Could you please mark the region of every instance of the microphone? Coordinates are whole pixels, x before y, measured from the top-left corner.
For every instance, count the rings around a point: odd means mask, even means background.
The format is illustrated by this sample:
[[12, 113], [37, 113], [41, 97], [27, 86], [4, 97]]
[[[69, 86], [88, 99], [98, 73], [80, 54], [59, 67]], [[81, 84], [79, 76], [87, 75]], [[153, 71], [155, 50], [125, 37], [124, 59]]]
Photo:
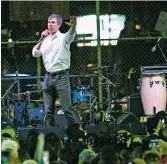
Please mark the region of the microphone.
[[40, 39], [39, 38], [38, 43], [44, 40], [45, 36], [43, 34]]
[[161, 39], [161, 37], [159, 37], [159, 38], [154, 46], [155, 47], [152, 47], [151, 51], [154, 52], [155, 52], [157, 45], [160, 41]]

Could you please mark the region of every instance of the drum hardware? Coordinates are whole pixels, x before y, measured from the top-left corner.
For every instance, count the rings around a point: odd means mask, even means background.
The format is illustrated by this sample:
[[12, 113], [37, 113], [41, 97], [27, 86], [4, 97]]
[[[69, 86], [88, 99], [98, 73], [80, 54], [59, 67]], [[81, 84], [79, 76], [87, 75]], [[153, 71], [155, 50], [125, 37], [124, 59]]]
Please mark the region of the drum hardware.
[[88, 70], [95, 70], [100, 69], [109, 68], [111, 66], [99, 66], [95, 67], [87, 69]]
[[[102, 75], [102, 77], [106, 80], [107, 86], [106, 88], [107, 92], [108, 105], [108, 109], [107, 110], [111, 112], [111, 100], [110, 96], [111, 98], [110, 91], [110, 86], [111, 84], [114, 88], [114, 96], [113, 94], [114, 98], [114, 103], [117, 95], [115, 88], [116, 88], [116, 85], [113, 83], [106, 77]], [[108, 72], [107, 75], [108, 77]], [[116, 114], [116, 111], [115, 112]]]
[[162, 81], [161, 82], [163, 86], [164, 87], [166, 83], [167, 82]]
[[42, 103], [44, 101], [42, 100], [30, 100], [30, 102], [38, 103]]
[[30, 87], [34, 87], [43, 86], [40, 84], [28, 84], [25, 86]]
[[[95, 112], [93, 106], [96, 102], [97, 97], [95, 95], [93, 102], [92, 100], [92, 96], [94, 96], [94, 94], [90, 94], [86, 96], [89, 96], [89, 108], [90, 120], [90, 124], [93, 124], [94, 126], [95, 122], [95, 118], [94, 115], [95, 117]], [[96, 104], [96, 106], [97, 106], [97, 105]]]
[[15, 101], [15, 111], [16, 119], [18, 126], [30, 126], [30, 124], [34, 126], [37, 126], [37, 124], [41, 123], [42, 118], [44, 118], [45, 117], [40, 115], [44, 113], [44, 108], [41, 112], [41, 108], [43, 108], [38, 104], [42, 104], [43, 101], [41, 100], [31, 100], [31, 94], [33, 93], [37, 93], [42, 92], [37, 90], [38, 91], [27, 91], [23, 93], [20, 93], [20, 95], [25, 95], [24, 97], [25, 99], [19, 101]]
[[111, 115], [111, 111], [105, 111], [104, 114], [104, 121], [108, 122], [109, 123], [115, 123], [116, 122], [114, 117]]
[[153, 82], [150, 82], [150, 86], [152, 89], [153, 83]]
[[7, 77], [18, 77], [16, 76], [21, 77], [27, 77], [32, 75], [26, 74], [22, 74], [18, 73], [12, 74], [8, 73], [10, 74], [5, 74], [2, 76]]
[[[12, 122], [8, 121], [9, 119], [10, 120], [10, 110], [9, 112], [10, 108], [9, 110], [10, 104], [9, 102], [10, 98], [9, 93], [11, 93], [11, 89], [13, 88], [16, 83], [18, 83], [18, 79], [17, 81], [14, 81], [8, 89], [7, 89], [5, 93], [1, 98], [1, 100], [3, 100], [4, 101], [6, 97], [7, 101], [7, 105], [6, 103], [7, 107], [6, 105], [7, 119], [8, 119], [7, 121], [7, 125], [7, 126], [11, 126], [9, 125], [8, 124], [12, 124], [10, 123]], [[13, 118], [15, 121], [15, 115], [14, 113], [14, 118]]]
[[156, 84], [159, 84], [159, 81], [155, 81]]
[[162, 66], [157, 65], [155, 66], [141, 66], [140, 71], [141, 69], [141, 73], [154, 73], [159, 72], [157, 73], [161, 72], [165, 74], [167, 73], [167, 66], [164, 66], [160, 65]]
[[[116, 87], [116, 85], [112, 82], [109, 80], [108, 73], [108, 67], [104, 67], [106, 68], [106, 77], [102, 75], [101, 75], [104, 80], [105, 78], [105, 82], [107, 85], [106, 89], [107, 91], [108, 105], [110, 111], [111, 109], [110, 105], [111, 103], [110, 96], [111, 98], [110, 91], [110, 85], [114, 87], [115, 89]], [[115, 74], [116, 69], [116, 65], [115, 63], [113, 73]]]
[[44, 113], [44, 109], [43, 100], [31, 100], [31, 94], [34, 93], [39, 93], [43, 90], [38, 90], [34, 91], [28, 91], [24, 93], [27, 95], [27, 99], [25, 114], [26, 122], [25, 120], [25, 125], [30, 124], [34, 126], [36, 126], [41, 123], [42, 123], [45, 114]]

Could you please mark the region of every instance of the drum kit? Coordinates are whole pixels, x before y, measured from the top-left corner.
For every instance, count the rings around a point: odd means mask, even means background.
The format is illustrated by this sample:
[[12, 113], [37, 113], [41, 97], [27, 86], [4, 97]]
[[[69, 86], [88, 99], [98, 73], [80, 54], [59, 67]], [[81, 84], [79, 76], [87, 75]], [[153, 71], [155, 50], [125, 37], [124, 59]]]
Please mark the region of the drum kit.
[[[42, 99], [42, 90], [29, 91], [29, 88], [27, 92], [19, 93], [21, 92], [16, 93], [12, 93], [12, 97], [11, 95], [11, 91], [14, 85], [18, 83], [17, 82], [16, 80], [8, 89], [3, 97], [1, 97], [1, 100], [10, 100], [2, 104], [3, 115], [1, 115], [2, 119], [2, 124], [12, 126], [44, 126], [45, 112], [44, 107], [44, 103]], [[71, 92], [72, 96], [72, 107], [76, 122], [83, 124], [94, 124], [96, 118], [95, 114], [97, 107], [97, 98], [93, 89], [88, 83], [86, 84], [81, 82], [81, 84], [79, 85]], [[61, 104], [59, 99], [56, 99], [55, 104], [55, 112], [56, 126], [63, 127], [67, 124], [63, 109], [62, 110]], [[27, 84], [26, 87], [36, 87], [40, 88], [41, 84]], [[36, 100], [35, 97], [39, 97]], [[104, 68], [108, 67], [109, 66], [105, 66]], [[92, 68], [95, 69], [99, 69], [97, 68]], [[13, 74], [9, 76], [13, 76]], [[21, 76], [25, 76], [23, 75], [21, 74]]]
[[[22, 93], [18, 96], [18, 94], [12, 94], [12, 97], [9, 97], [9, 102], [11, 103], [6, 103], [6, 106], [2, 106], [2, 110], [3, 110], [7, 117], [5, 118], [1, 115], [2, 120], [2, 124], [7, 124], [7, 126], [15, 126], [13, 127], [20, 126], [27, 126], [31, 125], [35, 126], [35, 125], [39, 124], [43, 125], [44, 115], [45, 117], [43, 101], [41, 100], [35, 100], [31, 99], [31, 94], [38, 94], [43, 92], [41, 91], [28, 91], [23, 93]], [[18, 97], [21, 98], [19, 100]], [[8, 121], [9, 119], [10, 121], [10, 122]]]
[[[11, 90], [16, 83], [16, 80], [9, 88], [1, 99], [2, 101], [7, 99], [6, 104], [2, 103], [2, 109], [1, 114], [2, 126], [9, 126], [35, 126], [33, 127], [40, 126], [45, 126], [44, 117], [45, 119], [45, 113], [44, 104], [42, 98], [42, 90], [28, 91], [21, 93], [14, 93], [10, 96]], [[101, 75], [105, 81], [105, 85], [107, 89], [108, 107], [104, 114], [98, 108], [99, 104], [94, 90], [89, 83], [87, 84], [83, 83], [79, 81], [76, 88], [71, 92], [72, 96], [72, 104], [74, 116], [77, 123], [81, 123], [84, 127], [87, 124], [95, 124], [99, 120], [104, 120], [108, 122], [115, 121], [115, 119], [111, 111], [111, 104], [114, 102], [110, 100], [111, 95], [110, 94], [110, 88], [111, 86], [115, 89], [117, 86], [109, 80], [108, 76], [106, 77]], [[139, 87], [140, 93], [145, 115], [153, 115], [158, 112], [166, 109], [167, 95], [166, 90], [166, 86], [165, 73], [161, 72], [142, 72], [141, 77], [139, 81], [140, 86]], [[55, 115], [56, 122], [56, 126], [61, 127], [67, 127], [67, 122], [59, 99], [56, 99], [55, 104], [55, 109], [56, 117]], [[27, 84], [26, 87], [37, 87], [41, 86], [41, 84]], [[107, 70], [108, 66], [103, 66], [102, 68], [96, 67], [98, 68], [92, 68], [88, 70], [90, 70], [106, 68]], [[36, 96], [39, 99], [35, 99]]]
[[[17, 84], [17, 81], [13, 81], [15, 82], [7, 89], [5, 94], [1, 97], [1, 101], [3, 102], [1, 107], [2, 111], [1, 112], [2, 128], [5, 128], [6, 126], [21, 127], [19, 126], [26, 127], [32, 126], [34, 127], [41, 126], [45, 126], [45, 122], [44, 121], [45, 117], [45, 113], [44, 104], [42, 97], [42, 90], [38, 90], [28, 91], [21, 93], [12, 93], [12, 89], [15, 84]], [[73, 96], [72, 95], [73, 100], [72, 103], [73, 107], [73, 111], [75, 118], [76, 122], [79, 123], [81, 122], [81, 117], [83, 113], [89, 112], [88, 110], [90, 109], [95, 102], [96, 98], [94, 95], [93, 90], [88, 86], [79, 86], [81, 87], [77, 87], [77, 89], [72, 92]], [[55, 104], [55, 117], [56, 121], [55, 126], [61, 127], [65, 127], [67, 126], [67, 122], [59, 99], [56, 99]], [[26, 87], [37, 87], [41, 86], [41, 84], [27, 84]]]

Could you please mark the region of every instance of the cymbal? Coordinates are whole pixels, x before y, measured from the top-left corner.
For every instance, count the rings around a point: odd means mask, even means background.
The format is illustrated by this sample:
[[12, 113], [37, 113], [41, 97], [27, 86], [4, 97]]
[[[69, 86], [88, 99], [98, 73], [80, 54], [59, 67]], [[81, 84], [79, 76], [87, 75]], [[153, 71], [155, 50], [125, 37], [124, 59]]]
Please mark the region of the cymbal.
[[29, 87], [33, 87], [42, 86], [41, 84], [28, 84], [25, 86]]
[[97, 66], [99, 67], [95, 67], [87, 69], [87, 70], [91, 70], [102, 69], [110, 67], [111, 66]]
[[5, 74], [2, 76], [9, 77], [17, 77], [15, 76], [22, 77], [32, 76], [28, 74]]
[[43, 102], [43, 100], [30, 100], [30, 102]]

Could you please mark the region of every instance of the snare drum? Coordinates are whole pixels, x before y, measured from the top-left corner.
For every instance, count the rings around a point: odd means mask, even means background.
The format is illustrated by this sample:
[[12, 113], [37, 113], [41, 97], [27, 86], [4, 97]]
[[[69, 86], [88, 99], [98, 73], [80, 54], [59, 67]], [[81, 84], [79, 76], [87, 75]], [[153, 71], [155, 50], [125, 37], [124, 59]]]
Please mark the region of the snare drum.
[[147, 115], [153, 115], [161, 111], [166, 109], [166, 85], [165, 74], [160, 72], [158, 73], [143, 73], [141, 76], [141, 97], [144, 110], [146, 116]]

